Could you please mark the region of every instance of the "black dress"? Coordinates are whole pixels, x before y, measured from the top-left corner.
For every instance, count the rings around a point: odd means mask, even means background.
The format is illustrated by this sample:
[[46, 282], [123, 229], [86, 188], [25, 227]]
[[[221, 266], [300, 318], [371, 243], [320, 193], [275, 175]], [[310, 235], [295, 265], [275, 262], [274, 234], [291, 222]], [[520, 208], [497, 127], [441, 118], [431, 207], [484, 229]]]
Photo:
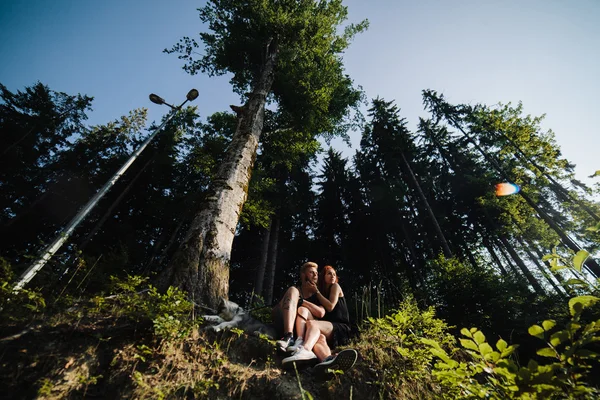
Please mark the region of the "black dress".
[[350, 321], [348, 309], [346, 302], [345, 297], [339, 297], [336, 305], [332, 311], [325, 314], [323, 320], [331, 322], [333, 326], [332, 339], [331, 337], [330, 344], [332, 348], [346, 344], [349, 342], [350, 338], [354, 336]]

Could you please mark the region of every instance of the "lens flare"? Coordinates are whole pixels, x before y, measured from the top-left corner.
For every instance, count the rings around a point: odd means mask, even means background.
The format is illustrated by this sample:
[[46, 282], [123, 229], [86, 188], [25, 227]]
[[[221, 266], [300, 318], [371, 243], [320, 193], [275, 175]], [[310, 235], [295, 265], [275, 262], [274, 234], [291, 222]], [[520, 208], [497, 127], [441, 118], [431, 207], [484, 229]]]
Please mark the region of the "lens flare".
[[521, 188], [517, 185], [512, 183], [500, 183], [495, 185], [495, 192], [496, 196], [505, 196], [515, 194], [519, 192]]

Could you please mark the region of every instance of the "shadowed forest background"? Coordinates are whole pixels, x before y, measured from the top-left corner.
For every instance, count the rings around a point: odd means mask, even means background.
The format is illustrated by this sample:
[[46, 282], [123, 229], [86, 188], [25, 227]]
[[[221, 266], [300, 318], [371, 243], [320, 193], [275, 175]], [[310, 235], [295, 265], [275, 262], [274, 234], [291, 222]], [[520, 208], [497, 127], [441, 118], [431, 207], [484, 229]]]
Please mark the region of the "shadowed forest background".
[[[423, 113], [412, 132], [394, 99], [368, 98], [344, 71], [340, 56], [334, 56], [331, 71], [318, 70], [328, 54], [302, 49], [312, 61], [297, 68], [295, 58], [281, 49], [256, 154], [234, 238], [227, 269], [229, 298], [248, 309], [272, 305], [297, 278], [299, 266], [308, 261], [336, 267], [353, 316], [373, 343], [390, 345], [389, 360], [410, 360], [410, 366], [391, 376], [377, 376], [381, 394], [398, 396], [397, 379], [415, 379], [421, 369], [441, 371], [425, 385], [433, 398], [451, 387], [456, 398], [478, 396], [485, 387], [497, 398], [526, 395], [587, 398], [598, 393], [592, 376], [598, 373], [598, 282], [600, 267], [595, 258], [600, 242], [600, 209], [597, 186], [590, 187], [575, 178], [573, 163], [564, 158], [552, 132], [539, 127], [543, 117], [528, 115], [527, 104], [452, 104], [434, 88], [422, 90]], [[268, 63], [270, 41], [265, 54], [240, 65], [212, 54], [213, 67], [194, 64], [185, 38], [167, 52], [178, 53], [191, 73], [233, 69], [232, 85], [245, 104], [201, 118], [193, 105], [174, 111], [174, 117], [22, 293], [12, 293], [12, 285], [47, 245], [146, 138], [146, 109], [137, 109], [101, 126], [85, 123], [94, 103], [91, 94], [64, 93], [39, 82], [13, 92], [0, 83], [0, 209], [3, 336], [91, 301], [125, 293], [138, 301], [128, 309], [143, 309], [139, 289], [148, 288], [151, 297], [165, 300], [165, 310], [151, 318], [157, 336], [170, 338], [214, 300], [195, 297], [181, 277], [169, 282], [183, 291], [153, 289], [172, 267], [201, 207], [213, 199], [216, 176], [252, 107], [254, 93], [244, 93], [257, 85], [257, 65]], [[334, 137], [348, 141], [348, 132], [361, 132], [360, 146], [350, 158], [330, 146]], [[459, 351], [447, 334], [460, 335], [463, 349], [475, 359], [473, 370], [449, 358]], [[519, 185], [519, 194], [497, 197], [494, 186], [504, 181]], [[367, 27], [359, 24], [341, 36], [347, 42], [330, 46], [341, 54], [353, 36]], [[429, 356], [401, 349], [409, 334], [424, 339], [413, 343]], [[364, 348], [364, 366], [388, 361]], [[422, 321], [421, 331], [393, 324], [404, 318]], [[183, 322], [175, 327], [155, 319], [170, 313]], [[328, 95], [308, 88], [298, 76], [307, 76]], [[493, 364], [503, 371], [484, 379], [485, 365]], [[193, 396], [207, 395], [220, 388], [208, 383]], [[171, 310], [192, 298], [196, 307]], [[517, 359], [509, 349], [507, 343], [520, 343]], [[553, 338], [549, 331], [564, 324], [563, 333]], [[349, 377], [339, 378], [339, 390], [346, 390]], [[539, 339], [545, 340], [551, 350], [539, 352]], [[204, 36], [206, 46], [216, 45]], [[486, 344], [486, 336], [498, 351]]]

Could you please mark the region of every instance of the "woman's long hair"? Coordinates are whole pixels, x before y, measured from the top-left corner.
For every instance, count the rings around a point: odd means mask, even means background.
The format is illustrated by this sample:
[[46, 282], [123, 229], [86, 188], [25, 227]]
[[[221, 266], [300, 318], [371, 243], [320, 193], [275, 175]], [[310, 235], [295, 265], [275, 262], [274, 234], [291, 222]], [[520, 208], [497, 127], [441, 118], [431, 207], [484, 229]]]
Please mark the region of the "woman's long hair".
[[318, 287], [319, 291], [327, 298], [329, 298], [330, 290], [331, 290], [331, 286], [327, 287], [327, 286], [325, 282], [325, 276], [328, 270], [331, 270], [336, 273], [336, 278], [334, 282], [331, 284], [339, 282], [339, 278], [336, 271], [332, 266], [328, 265], [327, 265], [323, 267], [323, 269], [319, 272]]

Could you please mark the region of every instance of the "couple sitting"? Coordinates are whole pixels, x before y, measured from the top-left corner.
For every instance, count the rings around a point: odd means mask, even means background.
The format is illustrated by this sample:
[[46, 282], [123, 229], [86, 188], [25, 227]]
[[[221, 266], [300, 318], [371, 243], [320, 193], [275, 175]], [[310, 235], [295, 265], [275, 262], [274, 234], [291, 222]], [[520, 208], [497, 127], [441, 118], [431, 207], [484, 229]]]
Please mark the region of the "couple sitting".
[[[352, 333], [346, 301], [341, 288], [337, 281], [336, 271], [330, 266], [325, 266], [321, 271], [320, 277], [317, 271], [318, 265], [313, 262], [307, 262], [300, 269], [301, 284], [299, 288], [295, 287], [289, 287], [283, 298], [273, 309], [273, 320], [276, 328], [283, 333], [283, 338], [276, 343], [282, 351], [292, 353], [292, 355], [282, 360], [282, 367], [291, 367], [293, 363], [299, 364], [321, 362], [315, 366], [315, 371], [324, 373], [328, 370], [347, 370], [353, 366], [358, 356], [356, 351], [351, 349], [345, 350], [333, 356], [330, 349], [348, 343]], [[293, 332], [294, 328], [297, 336], [294, 341]]]

